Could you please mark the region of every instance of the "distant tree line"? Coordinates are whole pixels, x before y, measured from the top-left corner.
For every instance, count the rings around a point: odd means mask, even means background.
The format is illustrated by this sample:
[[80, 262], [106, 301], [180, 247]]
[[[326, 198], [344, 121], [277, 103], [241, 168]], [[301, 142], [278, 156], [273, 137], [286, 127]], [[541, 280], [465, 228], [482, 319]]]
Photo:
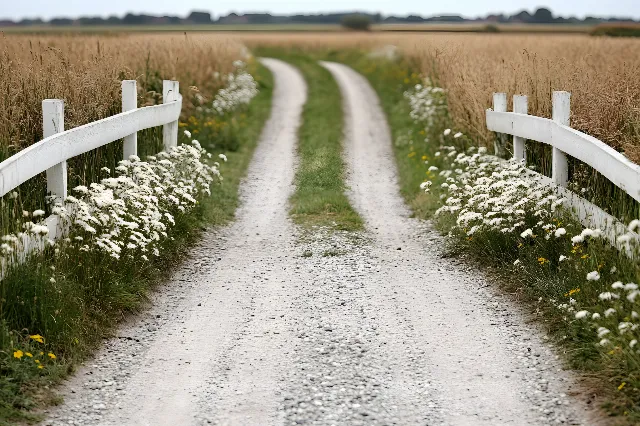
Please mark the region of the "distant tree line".
[[604, 18], [588, 16], [584, 19], [569, 17], [554, 16], [550, 9], [540, 8], [533, 13], [524, 10], [512, 15], [494, 14], [469, 20], [459, 15], [444, 15], [425, 17], [416, 15], [402, 16], [383, 16], [379, 14], [374, 14], [357, 12], [318, 14], [275, 15], [268, 13], [246, 13], [242, 14], [232, 13], [214, 19], [209, 12], [199, 11], [194, 11], [184, 18], [177, 16], [159, 16], [129, 13], [122, 17], [114, 16], [104, 17], [82, 17], [75, 19], [60, 17], [54, 18], [47, 21], [40, 19], [23, 19], [18, 21], [6, 20], [0, 20], [0, 26], [14, 26], [47, 25], [53, 26], [130, 25], [222, 24], [341, 24], [355, 15], [365, 18], [371, 23], [415, 23], [438, 22], [484, 22], [507, 23], [572, 24], [595, 24], [611, 22], [634, 22], [633, 18]]

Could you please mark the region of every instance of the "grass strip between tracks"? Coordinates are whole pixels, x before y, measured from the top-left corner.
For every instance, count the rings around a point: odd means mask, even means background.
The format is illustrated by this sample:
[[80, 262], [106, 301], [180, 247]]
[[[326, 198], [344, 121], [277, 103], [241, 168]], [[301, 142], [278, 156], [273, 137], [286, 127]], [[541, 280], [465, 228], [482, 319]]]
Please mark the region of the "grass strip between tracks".
[[306, 226], [326, 226], [342, 230], [360, 230], [363, 225], [362, 220], [350, 203], [345, 193], [345, 163], [343, 159], [343, 114], [341, 94], [338, 86], [329, 72], [318, 64], [315, 58], [305, 54], [281, 49], [264, 49], [259, 54], [285, 60], [298, 68], [303, 75], [308, 85], [308, 97], [303, 112], [303, 120], [299, 133], [298, 153], [300, 162], [295, 177], [295, 191], [291, 199], [291, 213], [296, 223]]

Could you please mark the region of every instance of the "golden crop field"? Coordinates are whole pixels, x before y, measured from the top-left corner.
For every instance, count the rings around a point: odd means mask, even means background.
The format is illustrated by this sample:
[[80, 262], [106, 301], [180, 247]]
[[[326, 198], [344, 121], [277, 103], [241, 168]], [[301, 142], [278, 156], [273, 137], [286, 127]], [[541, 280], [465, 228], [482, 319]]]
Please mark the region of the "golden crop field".
[[[0, 98], [0, 156], [4, 157], [38, 141], [42, 134], [41, 103], [44, 98], [64, 98], [66, 127], [70, 128], [120, 112], [121, 106], [120, 82], [124, 79], [137, 79], [141, 104], [155, 103], [162, 90], [162, 79], [175, 79], [181, 81], [181, 93], [194, 95], [197, 89], [205, 96], [212, 95], [222, 82], [216, 76], [232, 69], [233, 61], [243, 56], [243, 46], [223, 36], [150, 35], [77, 35], [6, 35], [0, 38], [0, 84], [2, 91]], [[185, 101], [193, 97], [185, 96]]]
[[261, 45], [277, 46], [281, 45], [300, 46], [308, 48], [356, 48], [369, 49], [386, 45], [396, 45], [402, 54], [414, 61], [419, 70], [447, 90], [450, 113], [462, 130], [487, 142], [492, 138], [485, 125], [485, 109], [491, 107], [492, 92], [507, 92], [510, 98], [515, 94], [529, 95], [529, 114], [551, 117], [551, 91], [566, 90], [572, 93], [572, 126], [593, 136], [622, 151], [635, 162], [640, 162], [640, 40], [631, 38], [590, 37], [586, 35], [524, 34], [364, 34], [360, 35], [328, 34], [234, 34], [235, 38], [250, 46]]

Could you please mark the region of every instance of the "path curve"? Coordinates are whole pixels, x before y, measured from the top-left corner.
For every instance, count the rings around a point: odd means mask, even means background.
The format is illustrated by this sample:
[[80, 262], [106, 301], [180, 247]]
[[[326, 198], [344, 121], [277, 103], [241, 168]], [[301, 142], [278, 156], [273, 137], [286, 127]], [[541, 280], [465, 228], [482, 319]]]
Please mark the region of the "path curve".
[[454, 260], [443, 257], [443, 240], [425, 223], [412, 218], [400, 195], [389, 127], [376, 94], [365, 78], [347, 66], [335, 63], [322, 62], [339, 84], [342, 93], [346, 118], [346, 150], [350, 199], [376, 237], [371, 255], [381, 258], [382, 270], [371, 284], [390, 288], [386, 295], [400, 309], [404, 309], [418, 343], [425, 351], [427, 367], [436, 390], [434, 396], [442, 410], [442, 421], [447, 424], [511, 424], [515, 425], [559, 423], [595, 424], [583, 415], [586, 405], [576, 399], [567, 397], [575, 385], [539, 334], [507, 299], [489, 289], [481, 273]]

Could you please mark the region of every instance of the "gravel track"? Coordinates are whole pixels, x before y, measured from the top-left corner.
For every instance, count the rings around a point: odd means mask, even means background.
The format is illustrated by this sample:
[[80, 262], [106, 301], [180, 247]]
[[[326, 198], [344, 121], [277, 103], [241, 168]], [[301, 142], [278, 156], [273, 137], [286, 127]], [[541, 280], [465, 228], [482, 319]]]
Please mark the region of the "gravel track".
[[242, 206], [232, 227], [206, 233], [170, 281], [155, 293], [151, 308], [122, 327], [116, 337], [105, 342], [104, 348], [63, 387], [64, 404], [51, 410], [46, 425], [276, 425], [403, 425], [596, 424], [585, 415], [581, 400], [567, 395], [578, 389], [538, 333], [512, 303], [489, 286], [479, 272], [454, 259], [443, 257], [443, 240], [427, 223], [412, 219], [399, 194], [389, 131], [376, 97], [365, 79], [343, 65], [324, 63], [337, 80], [343, 93], [347, 128], [346, 153], [350, 199], [368, 224], [365, 233], [348, 233], [317, 229], [302, 232], [292, 225], [286, 213], [295, 170], [295, 141], [306, 93], [305, 83], [297, 70], [277, 60], [265, 59], [275, 78], [273, 109], [242, 188]]

